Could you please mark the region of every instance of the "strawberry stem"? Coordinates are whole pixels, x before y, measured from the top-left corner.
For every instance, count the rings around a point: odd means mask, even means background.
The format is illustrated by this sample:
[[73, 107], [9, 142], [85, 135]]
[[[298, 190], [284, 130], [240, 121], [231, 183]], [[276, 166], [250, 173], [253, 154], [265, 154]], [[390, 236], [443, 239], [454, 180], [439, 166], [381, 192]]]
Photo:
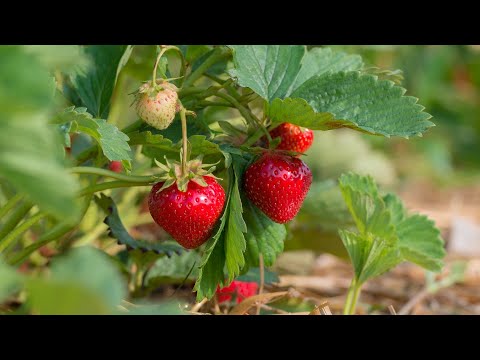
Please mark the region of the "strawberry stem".
[[78, 196], [81, 197], [92, 194], [96, 192], [110, 189], [126, 187], [143, 186], [152, 186], [152, 182], [150, 181], [142, 183], [138, 182], [116, 181], [109, 181], [111, 182], [106, 182], [98, 184], [93, 185], [85, 188], [79, 191]]
[[30, 218], [26, 220], [12, 231], [4, 238], [0, 242], [0, 253], [12, 245], [19, 236], [28, 230], [31, 226], [35, 225], [38, 221], [47, 216], [46, 212], [39, 211], [34, 215]]
[[160, 46], [161, 50], [157, 57], [153, 71], [152, 80], [152, 84], [155, 88], [156, 84], [156, 78], [158, 65], [160, 60], [164, 53], [170, 49], [170, 47], [162, 45]]
[[227, 47], [221, 46], [216, 48], [212, 53], [196, 70], [191, 72], [184, 84], [187, 87], [192, 86], [196, 80], [200, 78], [210, 67], [219, 62], [231, 56], [231, 52]]
[[361, 288], [361, 284], [354, 278], [351, 283], [347, 296], [345, 305], [343, 313], [345, 315], [354, 315], [355, 313], [356, 306], [360, 292]]
[[153, 183], [158, 180], [156, 180], [155, 176], [134, 176], [123, 174], [117, 173], [109, 170], [91, 167], [74, 167], [69, 169], [72, 173], [81, 174], [88, 174], [108, 177], [127, 182], [136, 183]]
[[271, 143], [272, 139], [268, 131], [259, 119], [254, 116], [248, 108], [244, 106], [232, 96], [228, 94], [217, 92], [215, 95], [231, 103], [240, 113], [243, 117], [253, 125], [256, 125], [265, 135]]
[[187, 132], [186, 113], [186, 109], [180, 104], [181, 107], [180, 114], [182, 129], [182, 151], [183, 149], [182, 156], [182, 176], [186, 176], [187, 174], [187, 155], [188, 151], [187, 136]]
[[0, 219], [5, 215], [20, 202], [23, 198], [24, 197], [23, 194], [18, 193], [9, 199], [5, 205], [1, 208], [0, 209]]
[[[152, 82], [153, 86], [156, 86], [156, 78], [158, 65], [160, 60], [164, 53], [165, 53], [169, 50], [175, 50], [180, 54], [182, 63], [180, 77], [183, 78], [185, 73], [186, 69], [186, 66], [184, 58], [182, 53], [178, 47], [174, 46], [172, 46], [160, 45], [161, 50], [158, 56], [157, 57], [153, 71]], [[181, 80], [183, 84], [183, 79]]]
[[180, 56], [181, 60], [181, 66], [180, 73], [179, 77], [172, 79], [167, 79], [166, 81], [178, 79], [180, 79], [180, 87], [182, 86], [185, 79], [186, 67], [186, 62], [182, 52], [181, 51], [178, 47], [174, 46], [172, 46], [160, 45], [161, 49], [161, 50], [156, 60], [153, 72], [152, 81], [153, 86], [157, 85], [156, 84], [156, 77], [158, 65], [160, 60], [164, 53], [165, 53], [169, 50], [174, 50], [178, 52]]
[[27, 201], [21, 205], [14, 210], [8, 219], [3, 225], [2, 229], [0, 231], [0, 239], [2, 239], [10, 233], [18, 224], [29, 212], [34, 205]]
[[90, 205], [92, 197], [86, 197], [82, 205], [81, 214], [77, 220], [75, 224], [71, 224], [62, 222], [57, 224], [49, 231], [45, 233], [41, 236], [32, 244], [28, 246], [18, 253], [13, 254], [7, 258], [7, 262], [11, 265], [16, 265], [21, 262], [25, 259], [36, 250], [50, 242], [55, 240], [75, 229], [80, 223], [83, 219]]

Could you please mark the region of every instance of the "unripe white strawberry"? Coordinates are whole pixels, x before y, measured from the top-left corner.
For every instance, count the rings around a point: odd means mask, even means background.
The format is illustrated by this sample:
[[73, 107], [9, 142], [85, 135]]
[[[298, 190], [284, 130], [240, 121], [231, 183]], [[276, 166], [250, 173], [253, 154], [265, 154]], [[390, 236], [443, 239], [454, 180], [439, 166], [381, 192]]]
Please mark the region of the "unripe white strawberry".
[[167, 82], [162, 82], [153, 87], [151, 82], [147, 82], [140, 87], [136, 96], [136, 111], [139, 117], [150, 125], [160, 130], [166, 129], [173, 122], [178, 106], [178, 96], [176, 86]]

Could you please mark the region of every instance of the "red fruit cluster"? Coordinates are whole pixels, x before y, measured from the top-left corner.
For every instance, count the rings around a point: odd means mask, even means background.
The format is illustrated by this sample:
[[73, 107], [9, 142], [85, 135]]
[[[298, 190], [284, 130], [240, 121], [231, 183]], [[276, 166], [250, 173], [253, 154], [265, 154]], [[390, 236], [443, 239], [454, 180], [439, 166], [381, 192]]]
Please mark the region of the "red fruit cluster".
[[268, 152], [266, 152], [247, 169], [244, 176], [244, 189], [247, 197], [272, 220], [278, 223], [285, 223], [293, 219], [298, 212], [309, 190], [312, 180], [312, 175], [310, 170], [306, 164], [301, 160], [294, 157]]
[[276, 150], [286, 150], [298, 152], [303, 154], [312, 144], [314, 139], [314, 135], [312, 130], [308, 129], [302, 129], [301, 127], [288, 123], [283, 123], [269, 132], [272, 138], [280, 137], [281, 141], [278, 146]]
[[246, 298], [256, 295], [258, 288], [258, 284], [255, 282], [233, 281], [229, 286], [222, 288], [218, 288], [216, 292], [218, 299], [219, 303], [231, 301], [234, 296], [237, 304], [242, 302]]
[[[154, 220], [181, 245], [188, 249], [194, 249], [206, 242], [211, 236], [215, 225], [221, 215], [225, 201], [225, 192], [215, 179], [210, 176], [203, 177], [200, 173], [205, 170], [200, 170], [195, 181], [187, 180], [187, 188], [176, 184], [186, 184], [183, 179], [175, 178], [173, 184], [163, 189], [165, 182], [159, 182], [152, 188], [149, 198], [149, 210]], [[274, 151], [265, 151], [245, 172], [243, 180], [244, 190], [247, 198], [272, 220], [278, 223], [285, 223], [293, 219], [297, 214], [309, 190], [312, 180], [311, 171], [303, 161], [296, 157], [288, 156], [283, 153]], [[278, 150], [288, 150], [301, 153], [307, 150], [313, 142], [313, 131], [288, 123], [284, 123], [271, 131], [272, 137], [281, 137]], [[201, 163], [191, 165], [194, 171], [201, 169]], [[202, 177], [205, 181], [202, 187]]]
[[225, 201], [225, 192], [221, 185], [212, 177], [206, 175], [204, 179], [208, 186], [204, 187], [193, 181], [188, 181], [187, 192], [181, 192], [175, 184], [160, 191], [164, 183], [162, 182], [155, 184], [152, 188], [149, 198], [149, 210], [155, 222], [159, 225], [176, 240], [179, 244], [188, 249], [197, 248], [209, 239], [212, 234], [214, 227], [222, 212]]

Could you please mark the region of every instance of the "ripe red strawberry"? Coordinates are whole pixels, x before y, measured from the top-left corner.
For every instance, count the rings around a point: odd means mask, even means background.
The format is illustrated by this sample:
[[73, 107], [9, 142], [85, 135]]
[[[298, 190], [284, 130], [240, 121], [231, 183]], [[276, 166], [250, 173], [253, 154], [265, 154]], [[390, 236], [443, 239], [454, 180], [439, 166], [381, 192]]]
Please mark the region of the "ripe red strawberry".
[[314, 139], [314, 135], [312, 130], [308, 129], [302, 129], [301, 127], [288, 123], [283, 123], [269, 132], [272, 138], [280, 137], [281, 141], [276, 149], [281, 150], [286, 150], [298, 152], [302, 153], [306, 151], [312, 144]]
[[164, 183], [162, 182], [155, 184], [152, 188], [149, 198], [149, 210], [155, 222], [159, 225], [176, 240], [179, 244], [188, 249], [197, 248], [209, 239], [212, 234], [214, 227], [222, 212], [225, 201], [225, 192], [221, 185], [211, 176], [202, 177], [208, 186], [203, 187], [194, 181], [189, 181], [185, 192], [180, 191], [175, 184], [159, 191]]
[[138, 116], [150, 125], [160, 130], [167, 128], [173, 122], [176, 112], [179, 110], [177, 89], [174, 85], [167, 82], [162, 82], [153, 87], [150, 81], [141, 86], [136, 95], [136, 109]]
[[251, 201], [271, 219], [278, 223], [285, 223], [293, 219], [298, 212], [309, 190], [312, 180], [312, 175], [310, 170], [306, 164], [299, 158], [267, 152], [246, 169], [244, 176], [244, 187], [246, 195]]
[[242, 302], [246, 298], [256, 295], [258, 288], [258, 284], [255, 282], [233, 281], [229, 286], [222, 288], [217, 288], [216, 292], [218, 297], [218, 302], [221, 303], [228, 301], [231, 301], [233, 296], [235, 296], [237, 304]]
[[123, 167], [121, 161], [111, 161], [109, 165], [109, 170], [110, 170], [117, 173], [121, 173]]

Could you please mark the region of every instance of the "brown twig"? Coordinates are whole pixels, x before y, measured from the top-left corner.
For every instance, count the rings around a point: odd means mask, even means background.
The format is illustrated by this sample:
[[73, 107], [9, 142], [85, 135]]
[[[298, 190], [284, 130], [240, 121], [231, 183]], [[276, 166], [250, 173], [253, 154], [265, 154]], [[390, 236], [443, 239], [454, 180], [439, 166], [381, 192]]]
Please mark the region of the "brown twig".
[[221, 310], [219, 306], [217, 297], [215, 295], [214, 300], [214, 313], [217, 314], [221, 314]]
[[416, 305], [422, 301], [430, 295], [429, 291], [426, 289], [424, 289], [418, 293], [413, 297], [402, 307], [398, 313], [398, 315], [406, 315], [410, 313], [410, 312], [414, 307]]
[[391, 315], [397, 315], [397, 314], [393, 306], [394, 305], [390, 305], [389, 304], [388, 309]]
[[207, 298], [204, 298], [201, 302], [197, 303], [192, 307], [190, 311], [191, 313], [195, 313], [199, 311], [201, 308], [208, 300]]
[[332, 311], [331, 313], [330, 309], [328, 305], [328, 302], [323, 302], [319, 307], [322, 314], [323, 315], [332, 315]]
[[[262, 294], [264, 287], [264, 262], [262, 253], [260, 253], [259, 256], [259, 264], [260, 276], [260, 280], [259, 295]], [[261, 303], [257, 306], [256, 315], [258, 315], [260, 314], [261, 306], [260, 307]]]

